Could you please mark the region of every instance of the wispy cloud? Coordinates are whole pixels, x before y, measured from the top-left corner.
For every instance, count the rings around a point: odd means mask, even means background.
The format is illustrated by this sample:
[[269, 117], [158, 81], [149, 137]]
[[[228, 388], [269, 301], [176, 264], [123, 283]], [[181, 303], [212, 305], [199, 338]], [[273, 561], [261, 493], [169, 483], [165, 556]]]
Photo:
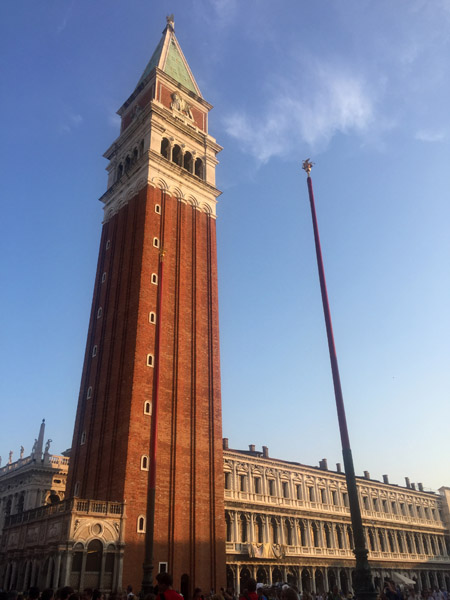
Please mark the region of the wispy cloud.
[[58, 34], [62, 33], [65, 29], [67, 25], [72, 12], [74, 3], [73, 0], [70, 3], [62, 20], [57, 27], [57, 32]]
[[260, 162], [265, 162], [274, 156], [284, 155], [302, 142], [316, 152], [325, 148], [336, 133], [362, 134], [368, 130], [375, 118], [375, 103], [363, 79], [357, 75], [331, 65], [316, 65], [313, 77], [302, 77], [273, 81], [271, 87], [275, 90], [266, 106], [258, 106], [255, 101], [253, 113], [236, 112], [227, 116], [224, 124], [228, 134], [241, 141], [243, 149], [251, 154]]
[[59, 130], [60, 133], [70, 133], [74, 129], [78, 127], [82, 124], [84, 119], [80, 114], [72, 113], [67, 113], [63, 119], [60, 125]]
[[432, 143], [434, 142], [438, 142], [442, 141], [446, 139], [446, 135], [444, 131], [423, 129], [416, 132], [414, 138], [420, 141]]

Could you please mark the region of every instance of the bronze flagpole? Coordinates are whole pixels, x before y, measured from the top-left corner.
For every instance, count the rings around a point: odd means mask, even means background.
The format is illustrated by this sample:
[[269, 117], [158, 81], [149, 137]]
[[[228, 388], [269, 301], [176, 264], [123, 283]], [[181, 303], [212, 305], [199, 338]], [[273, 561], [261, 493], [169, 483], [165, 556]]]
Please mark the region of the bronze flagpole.
[[354, 552], [356, 560], [355, 579], [355, 590], [358, 600], [375, 600], [377, 595], [374, 589], [365, 540], [359, 503], [352, 455], [347, 426], [346, 417], [332, 326], [320, 241], [315, 206], [311, 175], [310, 175], [313, 164], [307, 158], [303, 163], [302, 167], [307, 174], [307, 183], [313, 224], [316, 253], [323, 307], [327, 333], [329, 351], [338, 419], [341, 439], [344, 465], [348, 494], [354, 541]]

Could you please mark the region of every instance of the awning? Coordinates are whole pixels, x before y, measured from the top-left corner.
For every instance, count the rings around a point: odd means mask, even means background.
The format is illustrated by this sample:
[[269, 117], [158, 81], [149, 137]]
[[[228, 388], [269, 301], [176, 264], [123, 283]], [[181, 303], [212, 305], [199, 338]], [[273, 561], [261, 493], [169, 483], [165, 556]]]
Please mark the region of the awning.
[[394, 582], [401, 584], [410, 585], [414, 585], [417, 583], [416, 582], [405, 575], [400, 573], [394, 572], [393, 573], [392, 578]]

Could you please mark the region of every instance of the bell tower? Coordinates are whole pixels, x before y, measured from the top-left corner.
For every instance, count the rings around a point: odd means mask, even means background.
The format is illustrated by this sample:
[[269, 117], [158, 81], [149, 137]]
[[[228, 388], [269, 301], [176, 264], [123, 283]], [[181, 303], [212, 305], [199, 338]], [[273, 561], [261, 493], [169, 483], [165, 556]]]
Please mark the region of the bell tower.
[[[216, 201], [220, 193], [215, 186], [216, 154], [222, 149], [208, 133], [208, 113], [212, 107], [203, 97], [175, 36], [173, 17], [168, 17], [164, 33], [133, 93], [118, 111], [121, 118], [121, 133], [104, 155], [109, 161], [107, 190], [103, 196], [104, 218], [70, 462], [68, 496], [105, 501], [126, 502], [122, 585], [132, 584], [136, 592], [140, 587], [146, 537], [150, 435], [155, 388], [155, 364], [159, 361], [159, 385], [154, 553], [154, 575], [162, 562], [174, 576], [174, 587], [189, 596], [195, 586], [208, 590], [225, 584], [225, 544], [216, 249]], [[159, 296], [159, 259], [164, 248], [164, 285]], [[160, 329], [160, 352], [155, 345], [158, 325]], [[158, 299], [163, 305], [160, 323]]]

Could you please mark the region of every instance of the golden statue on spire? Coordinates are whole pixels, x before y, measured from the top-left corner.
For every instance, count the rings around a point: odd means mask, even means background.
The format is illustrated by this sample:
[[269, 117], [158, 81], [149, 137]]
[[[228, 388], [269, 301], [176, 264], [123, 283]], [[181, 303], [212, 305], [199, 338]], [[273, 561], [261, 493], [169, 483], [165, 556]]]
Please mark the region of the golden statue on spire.
[[302, 169], [306, 172], [308, 177], [310, 177], [311, 170], [313, 166], [316, 163], [311, 162], [309, 158], [305, 159], [302, 164]]
[[174, 14], [173, 14], [166, 16], [167, 27], [168, 26], [173, 32], [174, 30]]

